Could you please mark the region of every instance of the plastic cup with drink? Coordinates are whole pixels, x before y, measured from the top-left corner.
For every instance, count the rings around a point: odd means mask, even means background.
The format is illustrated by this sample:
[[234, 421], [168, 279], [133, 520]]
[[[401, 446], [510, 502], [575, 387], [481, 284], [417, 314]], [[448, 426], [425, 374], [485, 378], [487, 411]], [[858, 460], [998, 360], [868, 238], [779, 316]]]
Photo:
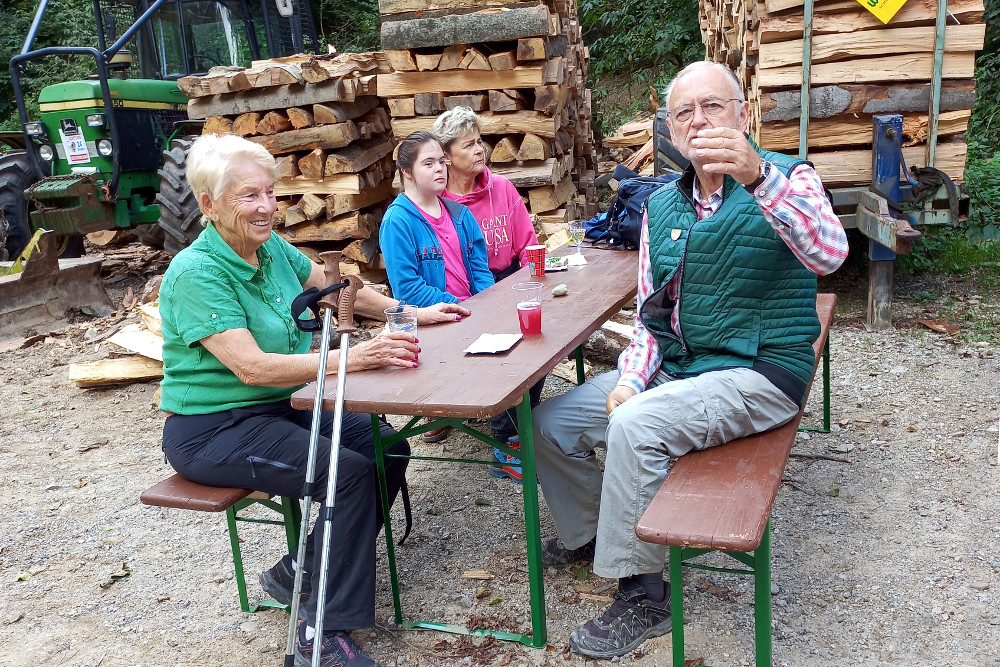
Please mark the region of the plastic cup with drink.
[[389, 331], [392, 332], [407, 332], [416, 335], [417, 331], [417, 307], [412, 305], [399, 304], [384, 310]]
[[521, 333], [527, 336], [541, 334], [541, 321], [542, 317], [541, 304], [541, 299], [543, 284], [539, 282], [524, 282], [512, 285], [516, 296], [516, 305]]

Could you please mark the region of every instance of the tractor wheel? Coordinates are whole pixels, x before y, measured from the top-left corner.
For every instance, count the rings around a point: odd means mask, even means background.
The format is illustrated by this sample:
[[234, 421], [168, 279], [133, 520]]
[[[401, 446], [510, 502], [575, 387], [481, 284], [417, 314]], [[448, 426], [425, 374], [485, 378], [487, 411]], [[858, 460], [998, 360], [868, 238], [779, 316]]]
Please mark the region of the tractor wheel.
[[163, 249], [165, 241], [165, 229], [158, 224], [144, 223], [146, 224], [140, 224], [133, 228], [131, 230], [143, 245], [155, 249]]
[[179, 139], [174, 141], [170, 149], [163, 152], [163, 165], [158, 171], [161, 179], [159, 192], [156, 198], [161, 210], [159, 225], [164, 231], [163, 247], [169, 254], [176, 254], [189, 245], [197, 238], [203, 228], [200, 223], [201, 213], [196, 198], [186, 179], [186, 162], [187, 154], [192, 142], [190, 139]]
[[15, 259], [27, 244], [31, 236], [27, 204], [23, 192], [35, 182], [33, 170], [26, 151], [11, 151], [0, 156], [0, 212], [7, 221], [7, 235], [2, 247], [5, 247], [9, 259]]

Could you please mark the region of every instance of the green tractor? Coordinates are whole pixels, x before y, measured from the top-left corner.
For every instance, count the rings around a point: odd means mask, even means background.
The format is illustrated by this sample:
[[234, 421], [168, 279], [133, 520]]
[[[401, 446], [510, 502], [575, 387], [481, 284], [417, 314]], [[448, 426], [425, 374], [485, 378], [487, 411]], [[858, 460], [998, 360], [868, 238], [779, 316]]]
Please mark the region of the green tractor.
[[[97, 47], [32, 47], [50, 0], [41, 0], [20, 54], [11, 59], [9, 68], [24, 134], [0, 136], [10, 150], [0, 156], [0, 260], [18, 257], [36, 229], [53, 230], [62, 241], [66, 257], [81, 252], [83, 233], [132, 228], [144, 243], [175, 253], [188, 245], [200, 233], [198, 207], [185, 179], [185, 157], [192, 138], [201, 131], [197, 123], [187, 120], [186, 102], [175, 80], [220, 66], [249, 67], [251, 61], [317, 50], [315, 31], [307, 0], [93, 0]], [[96, 74], [84, 80], [46, 86], [38, 96], [40, 119], [29, 119], [20, 79], [30, 61], [67, 55], [91, 56], [96, 63]]]

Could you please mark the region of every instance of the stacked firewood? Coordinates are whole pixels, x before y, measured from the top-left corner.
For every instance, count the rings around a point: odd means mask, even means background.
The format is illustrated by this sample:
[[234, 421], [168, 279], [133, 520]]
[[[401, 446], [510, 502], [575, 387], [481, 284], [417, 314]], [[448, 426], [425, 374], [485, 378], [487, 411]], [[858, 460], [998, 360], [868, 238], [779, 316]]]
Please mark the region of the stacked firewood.
[[[886, 25], [855, 0], [816, 0], [812, 26], [810, 116], [808, 135], [809, 157], [829, 186], [865, 185], [871, 182], [872, 115], [903, 113], [903, 154], [907, 165], [925, 166], [930, 87], [934, 57], [936, 2], [932, 0], [909, 0]], [[709, 60], [726, 63], [737, 72], [748, 92], [751, 109], [750, 133], [763, 148], [794, 154], [798, 153], [803, 51], [803, 0], [701, 0], [700, 12], [702, 35]], [[974, 53], [983, 47], [985, 32], [983, 0], [951, 0], [946, 33], [935, 166], [954, 180], [962, 180], [967, 147], [963, 139], [975, 98]]]
[[297, 56], [254, 63], [251, 68], [216, 68], [203, 77], [188, 77], [178, 81], [184, 93], [191, 98], [187, 109], [191, 119], [205, 119], [203, 133], [233, 133], [265, 146], [276, 158], [278, 173], [275, 189], [279, 209], [275, 217], [275, 231], [315, 260], [325, 250], [344, 250], [342, 270], [379, 280], [381, 267], [377, 232], [383, 212], [394, 195], [392, 184], [394, 165], [392, 154], [395, 143], [390, 133], [389, 116], [376, 95], [376, 74], [389, 71], [381, 53], [347, 53], [328, 56]]
[[378, 93], [387, 103], [394, 137], [398, 140], [417, 130], [430, 130], [438, 115], [457, 106], [470, 107], [482, 117], [484, 140], [491, 146], [490, 169], [510, 179], [524, 198], [542, 239], [563, 230], [567, 220], [596, 214], [595, 155], [591, 126], [591, 93], [586, 87], [589, 53], [582, 43], [575, 0], [535, 0], [523, 3], [506, 0], [379, 0], [382, 17], [382, 45], [393, 72], [378, 75]]

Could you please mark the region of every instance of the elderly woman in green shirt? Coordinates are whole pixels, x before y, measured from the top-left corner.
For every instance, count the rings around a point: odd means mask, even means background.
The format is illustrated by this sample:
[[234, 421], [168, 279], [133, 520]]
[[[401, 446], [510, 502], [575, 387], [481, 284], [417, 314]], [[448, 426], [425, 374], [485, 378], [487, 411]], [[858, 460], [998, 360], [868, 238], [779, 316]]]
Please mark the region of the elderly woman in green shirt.
[[[160, 408], [167, 413], [162, 444], [170, 464], [186, 479], [208, 485], [252, 489], [293, 498], [303, 495], [311, 415], [290, 408], [290, 394], [317, 376], [320, 355], [309, 352], [311, 335], [298, 330], [290, 312], [292, 301], [305, 287], [326, 287], [323, 269], [273, 232], [275, 163], [265, 148], [239, 137], [207, 135], [196, 140], [188, 156], [187, 177], [204, 215], [205, 229], [195, 242], [173, 259], [163, 279], [160, 295], [164, 368]], [[377, 664], [356, 647], [349, 632], [374, 625], [375, 541], [381, 518], [370, 416], [347, 413], [343, 417], [334, 525], [320, 658], [353, 667]], [[308, 595], [319, 582], [320, 531], [314, 530], [308, 541], [306, 563], [297, 564], [289, 553], [260, 577], [263, 589], [280, 602], [290, 605], [295, 567], [305, 567], [303, 610], [294, 664], [309, 665], [314, 649], [315, 596]], [[416, 367], [420, 346], [411, 333], [384, 333], [350, 348], [347, 371], [389, 366]], [[324, 504], [333, 414], [325, 414], [316, 468], [315, 500]], [[358, 291], [355, 312], [368, 318], [384, 319], [383, 310], [398, 303], [366, 287]], [[452, 322], [471, 313], [456, 304], [439, 304], [418, 310], [418, 324]], [[389, 498], [392, 503], [405, 478], [406, 460], [389, 458], [386, 463]], [[337, 373], [338, 353], [329, 352], [328, 372]], [[401, 441], [390, 452], [409, 454], [408, 443]], [[382, 424], [383, 434], [392, 434], [390, 426]]]

